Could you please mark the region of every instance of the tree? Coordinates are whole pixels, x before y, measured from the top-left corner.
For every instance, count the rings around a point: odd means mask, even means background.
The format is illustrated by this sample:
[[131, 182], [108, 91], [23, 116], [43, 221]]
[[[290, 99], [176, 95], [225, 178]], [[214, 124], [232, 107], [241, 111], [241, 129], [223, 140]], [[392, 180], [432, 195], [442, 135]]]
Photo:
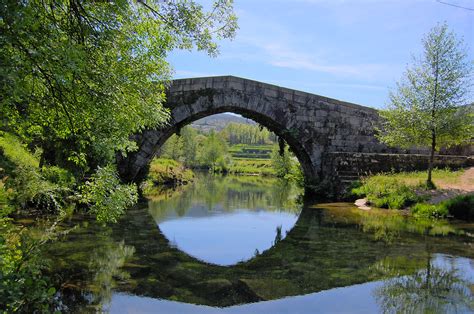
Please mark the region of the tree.
[[221, 138], [218, 135], [214, 130], [211, 130], [206, 138], [204, 142], [203, 151], [202, 153], [203, 163], [207, 166], [213, 171], [215, 171], [217, 165], [220, 163], [221, 167], [225, 167], [225, 163], [227, 152], [227, 143]]
[[183, 141], [182, 137], [175, 134], [173, 134], [165, 143], [161, 148], [161, 150], [160, 157], [172, 159], [177, 161], [181, 161], [180, 160], [183, 155], [183, 147], [184, 149]]
[[163, 1], [151, 0], [84, 1], [80, 0], [5, 0], [0, 7], [0, 92], [1, 128], [17, 134], [31, 146], [42, 148], [41, 164], [59, 165], [75, 170], [76, 174], [87, 173], [101, 165], [113, 162], [116, 151], [126, 152], [136, 149], [136, 145], [129, 136], [149, 127], [156, 127], [166, 122], [169, 113], [162, 106], [165, 96], [166, 81], [171, 77], [171, 68], [166, 60], [167, 54], [174, 49], [190, 49], [194, 47], [213, 56], [217, 53], [216, 39], [233, 38], [237, 26], [231, 0], [215, 0], [208, 12], [199, 4], [192, 0]]
[[472, 65], [467, 61], [466, 52], [462, 45], [462, 41], [451, 32], [446, 24], [439, 24], [430, 31], [423, 39], [423, 56], [414, 60], [414, 65], [406, 70], [404, 78], [398, 83], [396, 92], [390, 93], [390, 101], [387, 109], [380, 111], [383, 122], [382, 129], [378, 135], [381, 141], [391, 146], [407, 147], [414, 146], [423, 146], [431, 148], [428, 169], [427, 185], [433, 187], [431, 172], [433, 168], [434, 153], [442, 147], [448, 147], [469, 140], [473, 137], [473, 116], [464, 105], [471, 85], [469, 78], [472, 72]]
[[292, 172], [292, 157], [290, 151], [285, 145], [282, 152], [278, 146], [279, 145], [274, 145], [271, 155], [271, 163], [277, 177], [283, 178]]
[[194, 166], [197, 161], [197, 153], [198, 143], [196, 142], [197, 132], [195, 129], [190, 126], [185, 126], [181, 131], [181, 137], [183, 141], [183, 153], [184, 161], [186, 166]]

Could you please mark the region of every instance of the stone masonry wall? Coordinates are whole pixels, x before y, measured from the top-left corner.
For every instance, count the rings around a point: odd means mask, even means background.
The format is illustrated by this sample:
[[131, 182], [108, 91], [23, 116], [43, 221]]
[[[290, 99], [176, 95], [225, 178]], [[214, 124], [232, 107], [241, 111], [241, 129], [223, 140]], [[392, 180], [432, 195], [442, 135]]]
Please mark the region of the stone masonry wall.
[[[397, 154], [355, 153], [335, 152], [325, 154], [323, 158], [323, 165], [325, 172], [335, 180], [345, 184], [349, 183], [356, 180], [361, 176], [384, 172], [397, 171], [422, 171], [427, 170], [429, 155], [413, 154]], [[434, 167], [456, 169], [470, 167], [474, 166], [474, 156], [457, 156], [435, 155], [434, 163]]]

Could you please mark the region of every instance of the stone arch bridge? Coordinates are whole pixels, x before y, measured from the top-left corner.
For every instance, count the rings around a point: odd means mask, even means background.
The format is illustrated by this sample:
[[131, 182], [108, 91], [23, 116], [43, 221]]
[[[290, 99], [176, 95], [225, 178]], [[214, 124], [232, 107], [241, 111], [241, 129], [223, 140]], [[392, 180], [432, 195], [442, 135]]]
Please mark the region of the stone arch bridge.
[[[352, 177], [359, 175], [361, 171], [380, 170], [400, 165], [400, 157], [386, 153], [401, 153], [401, 150], [390, 148], [379, 142], [375, 136], [374, 127], [379, 121], [378, 110], [317, 95], [232, 76], [221, 76], [173, 80], [167, 92], [167, 100], [165, 105], [170, 111], [171, 118], [166, 126], [153, 130], [147, 130], [134, 136], [139, 148], [136, 152], [130, 153], [126, 157], [118, 156], [118, 167], [121, 177], [126, 181], [139, 181], [145, 177], [148, 170], [148, 165], [162, 144], [173, 134], [186, 125], [209, 115], [226, 112], [233, 112], [255, 121], [271, 130], [286, 141], [301, 163], [304, 173], [306, 182], [310, 184], [330, 178]], [[411, 167], [416, 164], [424, 164], [424, 156], [413, 157], [409, 158]], [[464, 158], [456, 162], [465, 162]]]

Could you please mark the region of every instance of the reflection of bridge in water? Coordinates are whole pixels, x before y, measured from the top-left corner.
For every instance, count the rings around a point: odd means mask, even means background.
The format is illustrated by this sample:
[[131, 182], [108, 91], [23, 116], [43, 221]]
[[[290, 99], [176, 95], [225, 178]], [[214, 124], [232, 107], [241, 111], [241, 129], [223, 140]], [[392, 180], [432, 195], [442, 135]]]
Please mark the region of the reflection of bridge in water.
[[[127, 222], [114, 227], [113, 237], [136, 249], [130, 262], [125, 265], [124, 270], [130, 275], [130, 279], [117, 287], [119, 291], [141, 296], [179, 301], [189, 303], [222, 307], [265, 300], [272, 300], [290, 296], [307, 294], [338, 287], [343, 287], [376, 280], [391, 276], [409, 274], [425, 267], [429, 257], [429, 252], [444, 253], [455, 249], [452, 241], [442, 238], [430, 237], [426, 242], [417, 234], [403, 235], [403, 241], [396, 240], [392, 242], [374, 241], [374, 232], [362, 232], [364, 216], [345, 207], [340, 209], [324, 210], [308, 208], [304, 209], [295, 226], [286, 237], [271, 248], [248, 261], [231, 266], [219, 266], [201, 261], [173, 247], [146, 212], [141, 209], [127, 214]], [[398, 232], [396, 223], [405, 224], [403, 217], [399, 222], [390, 221], [385, 225], [379, 222], [379, 230], [374, 230], [391, 241]], [[366, 222], [368, 227], [371, 222]]]

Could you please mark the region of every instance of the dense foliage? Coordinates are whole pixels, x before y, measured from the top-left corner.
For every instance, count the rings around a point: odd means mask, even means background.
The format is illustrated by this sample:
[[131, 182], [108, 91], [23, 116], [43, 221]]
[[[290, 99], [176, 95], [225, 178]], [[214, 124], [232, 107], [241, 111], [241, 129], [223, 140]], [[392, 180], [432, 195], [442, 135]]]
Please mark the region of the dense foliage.
[[438, 204], [433, 204], [419, 203], [412, 207], [410, 209], [413, 214], [418, 217], [441, 218], [449, 216], [460, 219], [469, 220], [474, 220], [474, 194], [467, 194], [465, 195], [460, 195], [456, 197], [446, 200]]
[[97, 220], [105, 222], [116, 222], [118, 218], [122, 215], [125, 209], [135, 204], [138, 198], [138, 194], [136, 185], [130, 184], [121, 184], [120, 180], [115, 170], [115, 168], [110, 165], [99, 169], [98, 169], [85, 184], [81, 189], [81, 202], [87, 204], [90, 212], [96, 215]]
[[115, 221], [122, 212], [137, 201], [137, 186], [121, 184], [114, 164], [117, 151], [124, 154], [137, 148], [129, 136], [146, 128], [159, 126], [167, 121], [168, 113], [163, 107], [166, 85], [172, 71], [166, 60], [168, 53], [175, 49], [197, 49], [214, 56], [218, 53], [216, 40], [234, 37], [236, 26], [232, 0], [215, 0], [207, 9], [193, 0], [144, 1], [140, 0], [97, 1], [31, 0], [20, 1], [8, 0], [0, 3], [0, 264], [0, 312], [54, 312], [55, 291], [44, 271], [46, 266], [41, 254], [42, 244], [50, 239], [38, 239], [30, 236], [29, 228], [14, 225], [10, 217], [13, 212], [36, 213], [43, 215], [57, 214], [77, 208], [89, 209], [100, 221]]
[[178, 161], [172, 159], [160, 158], [155, 158], [151, 163], [147, 179], [144, 184], [144, 188], [145, 192], [154, 186], [164, 187], [165, 186], [175, 186], [185, 184], [193, 180], [194, 173]]
[[215, 172], [221, 172], [239, 174], [252, 174], [271, 175], [296, 181], [303, 184], [303, 175], [299, 163], [288, 147], [286, 146], [281, 153], [279, 146], [275, 143], [276, 135], [266, 129], [261, 129], [259, 126], [239, 123], [230, 123], [220, 131], [201, 132], [188, 125], [181, 129], [178, 135], [172, 135], [160, 149], [160, 158], [166, 158], [181, 162], [188, 168], [202, 168], [209, 169]]
[[226, 124], [226, 126], [221, 132], [222, 135], [227, 141], [230, 145], [239, 144], [271, 144], [276, 142], [276, 135], [270, 131], [266, 128], [260, 126], [248, 124], [238, 123], [233, 123]]
[[165, 82], [170, 76], [171, 70], [165, 59], [169, 51], [177, 48], [188, 49], [195, 47], [212, 55], [218, 53], [214, 38], [233, 38], [236, 27], [236, 19], [232, 12], [232, 0], [217, 0], [208, 14], [201, 5], [193, 1], [132, 1], [122, 0], [111, 2], [49, 0], [45, 1], [33, 0], [28, 1], [5, 1], [0, 7], [0, 52], [1, 59], [0, 80], [2, 127], [19, 134], [28, 144], [42, 148], [41, 164], [59, 165], [80, 172], [89, 171], [113, 161], [115, 151], [125, 152], [135, 149], [135, 144], [129, 139], [129, 135], [148, 127], [154, 127], [166, 121], [167, 113], [163, 108]]
[[422, 41], [423, 45], [423, 55], [420, 59], [416, 59], [413, 66], [407, 70], [403, 79], [398, 85], [397, 91], [390, 94], [390, 100], [389, 107], [380, 113], [385, 122], [379, 136], [382, 141], [390, 145], [402, 147], [421, 146], [430, 147], [431, 156], [429, 160], [427, 184], [432, 185], [431, 173], [434, 153], [442, 147], [446, 147], [467, 141], [474, 137], [474, 114], [468, 111], [468, 106], [460, 107], [467, 104], [466, 97], [472, 82], [472, 65], [467, 59], [467, 54], [462, 45], [461, 40], [457, 39], [454, 33], [450, 32], [446, 24], [441, 24], [433, 28]]

